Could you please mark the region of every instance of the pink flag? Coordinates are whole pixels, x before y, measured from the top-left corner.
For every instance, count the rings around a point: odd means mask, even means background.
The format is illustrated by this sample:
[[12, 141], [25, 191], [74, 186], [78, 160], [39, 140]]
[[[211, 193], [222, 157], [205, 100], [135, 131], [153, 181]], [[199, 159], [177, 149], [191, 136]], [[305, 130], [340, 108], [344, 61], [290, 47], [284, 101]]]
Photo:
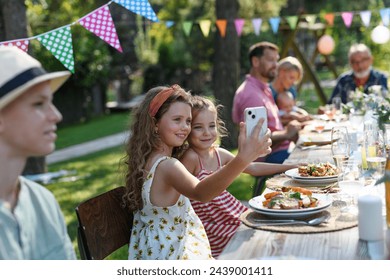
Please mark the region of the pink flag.
[[341, 15], [345, 25], [348, 29], [351, 25], [353, 18], [353, 12], [342, 12]]
[[79, 20], [79, 23], [85, 28], [99, 37], [110, 45], [115, 48], [122, 53], [122, 49], [119, 41], [114, 23], [111, 16], [110, 11], [107, 5], [105, 5], [84, 17]]
[[235, 19], [234, 22], [237, 34], [240, 38], [242, 31], [245, 21], [244, 19]]
[[16, 40], [10, 41], [0, 42], [0, 46], [15, 46], [22, 50], [26, 52], [28, 51], [29, 41], [28, 39], [22, 39], [20, 40]]

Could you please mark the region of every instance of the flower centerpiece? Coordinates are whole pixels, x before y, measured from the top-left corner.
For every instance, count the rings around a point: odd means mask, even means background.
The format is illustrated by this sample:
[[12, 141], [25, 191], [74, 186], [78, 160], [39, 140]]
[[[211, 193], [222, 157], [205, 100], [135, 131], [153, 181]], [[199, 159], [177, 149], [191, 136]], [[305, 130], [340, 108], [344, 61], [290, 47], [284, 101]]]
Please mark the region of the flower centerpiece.
[[375, 85], [368, 88], [368, 94], [364, 93], [363, 89], [362, 87], [358, 87], [353, 91], [350, 92], [349, 97], [349, 102], [343, 105], [343, 109], [344, 113], [348, 113], [359, 114], [363, 115], [366, 114], [370, 114], [378, 120], [378, 124], [381, 129], [384, 129], [384, 123], [390, 123], [390, 97], [387, 91], [379, 85]]
[[343, 104], [343, 113], [348, 114], [353, 113], [362, 114], [362, 116], [365, 112], [364, 99], [365, 94], [362, 87], [357, 87], [354, 91], [350, 91], [348, 96], [348, 100], [350, 100], [345, 104]]
[[390, 123], [390, 97], [388, 96], [387, 96], [380, 102], [376, 111], [378, 116], [378, 123], [380, 128], [383, 129], [384, 129], [384, 124], [389, 123]]

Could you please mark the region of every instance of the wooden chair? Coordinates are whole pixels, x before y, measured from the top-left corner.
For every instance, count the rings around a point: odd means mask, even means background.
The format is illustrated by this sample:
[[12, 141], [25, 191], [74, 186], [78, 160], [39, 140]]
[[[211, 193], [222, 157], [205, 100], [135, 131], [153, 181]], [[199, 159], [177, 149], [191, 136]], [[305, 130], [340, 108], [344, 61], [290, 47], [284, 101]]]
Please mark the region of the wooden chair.
[[80, 254], [81, 259], [94, 260], [100, 260], [105, 258], [113, 252], [125, 245], [129, 243], [133, 220], [133, 215], [127, 208], [123, 208], [122, 197], [126, 188], [122, 186], [99, 195], [81, 203], [75, 209], [78, 220], [78, 233], [77, 237]]

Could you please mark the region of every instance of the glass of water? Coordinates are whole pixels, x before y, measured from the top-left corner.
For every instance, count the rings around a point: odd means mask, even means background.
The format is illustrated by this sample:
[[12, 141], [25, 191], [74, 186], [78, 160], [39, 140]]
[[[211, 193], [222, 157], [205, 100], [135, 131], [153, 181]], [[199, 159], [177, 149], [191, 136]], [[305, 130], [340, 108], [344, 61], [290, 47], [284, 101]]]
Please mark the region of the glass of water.
[[365, 131], [363, 146], [365, 150], [366, 161], [367, 165], [367, 169], [369, 176], [373, 181], [374, 185], [375, 181], [384, 176], [385, 171], [386, 159], [386, 144], [384, 134], [382, 130], [378, 129], [374, 129]]

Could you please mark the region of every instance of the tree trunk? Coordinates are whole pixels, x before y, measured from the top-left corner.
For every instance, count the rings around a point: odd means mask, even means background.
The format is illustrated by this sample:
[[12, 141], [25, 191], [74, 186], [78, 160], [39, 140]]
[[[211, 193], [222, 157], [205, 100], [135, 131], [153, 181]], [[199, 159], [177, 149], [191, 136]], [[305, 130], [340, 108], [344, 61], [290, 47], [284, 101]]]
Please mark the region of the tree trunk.
[[232, 121], [231, 115], [234, 96], [236, 90], [238, 86], [240, 64], [239, 49], [239, 38], [237, 35], [234, 24], [234, 19], [236, 19], [238, 14], [239, 4], [237, 0], [216, 0], [216, 15], [217, 19], [227, 19], [228, 21], [226, 33], [226, 37], [221, 37], [218, 31], [216, 33], [213, 75], [213, 85], [214, 95], [219, 103], [224, 106], [221, 116], [229, 132], [229, 136], [222, 139], [221, 147], [222, 146], [227, 149], [237, 148], [237, 140], [238, 131], [236, 126]]
[[27, 28], [26, 7], [23, 0], [0, 0], [0, 41], [22, 38], [27, 38]]
[[[24, 0], [0, 0], [0, 41], [3, 41], [16, 39], [27, 38], [27, 27], [26, 8]], [[32, 158], [29, 158], [24, 169], [23, 174], [29, 174], [44, 173], [46, 170], [45, 157], [36, 157]]]

